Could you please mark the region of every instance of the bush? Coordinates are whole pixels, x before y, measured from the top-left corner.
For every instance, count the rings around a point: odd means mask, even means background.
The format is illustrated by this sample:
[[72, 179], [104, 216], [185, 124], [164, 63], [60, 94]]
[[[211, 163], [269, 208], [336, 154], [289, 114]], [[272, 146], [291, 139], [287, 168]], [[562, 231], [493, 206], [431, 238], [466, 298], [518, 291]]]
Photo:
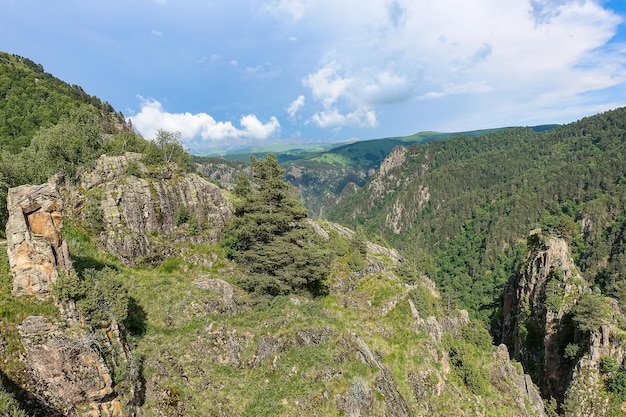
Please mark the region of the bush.
[[610, 319], [611, 315], [611, 310], [604, 297], [598, 293], [589, 293], [583, 295], [573, 310], [573, 319], [577, 324], [578, 328], [582, 331], [589, 331], [596, 330]]
[[578, 344], [570, 343], [565, 347], [564, 351], [563, 356], [566, 359], [570, 360], [574, 360], [577, 358], [580, 351], [580, 347]]
[[608, 391], [617, 395], [623, 400], [626, 400], [626, 371], [620, 370], [607, 378], [605, 386]]
[[619, 368], [619, 367], [616, 360], [612, 357], [608, 356], [605, 356], [601, 358], [600, 365], [600, 371], [604, 374], [616, 372]]
[[102, 270], [88, 269], [84, 270], [82, 280], [76, 274], [64, 275], [60, 276], [54, 286], [53, 291], [58, 300], [65, 302], [73, 300], [82, 316], [93, 325], [97, 327], [107, 327], [114, 318], [119, 324], [126, 320], [128, 313], [129, 298], [126, 290], [113, 269], [106, 267]]
[[190, 214], [187, 208], [182, 204], [181, 203], [178, 209], [175, 214], [175, 222], [176, 226], [180, 226], [188, 222], [190, 218]]

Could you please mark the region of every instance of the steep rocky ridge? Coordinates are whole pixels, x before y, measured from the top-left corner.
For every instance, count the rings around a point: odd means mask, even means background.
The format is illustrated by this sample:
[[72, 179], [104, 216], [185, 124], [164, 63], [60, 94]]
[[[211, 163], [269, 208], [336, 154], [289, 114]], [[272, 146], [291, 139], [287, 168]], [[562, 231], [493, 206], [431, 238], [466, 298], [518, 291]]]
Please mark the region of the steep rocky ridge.
[[[162, 416], [183, 416], [199, 412], [206, 415], [337, 415], [341, 413], [356, 416], [468, 415], [497, 409], [509, 415], [543, 416], [543, 406], [526, 377], [511, 362], [502, 348], [494, 349], [488, 337], [476, 334], [467, 312], [426, 306], [441, 305], [433, 284], [423, 277], [407, 286], [395, 272], [403, 260], [395, 250], [368, 242], [365, 268], [352, 272], [345, 259], [336, 261], [327, 283], [329, 294], [316, 299], [301, 293], [260, 302], [236, 286], [238, 272], [216, 247], [193, 255], [206, 261], [182, 261], [188, 254], [181, 255], [177, 268], [137, 269], [121, 265], [116, 268], [129, 282], [128, 288], [149, 331], [134, 338], [134, 351], [131, 355], [115, 325], [104, 331], [87, 327], [70, 307], [59, 317], [30, 316], [19, 324], [19, 333], [32, 382], [28, 387], [63, 411], [87, 415], [130, 415], [136, 410]], [[314, 223], [319, 234], [347, 247], [356, 232], [336, 224]], [[146, 378], [141, 402], [136, 399], [139, 393], [135, 378]], [[120, 380], [118, 364], [131, 378]], [[142, 366], [135, 362], [136, 355], [144, 358]], [[81, 214], [80, 206], [73, 206], [73, 213]], [[120, 213], [128, 200], [121, 199]], [[481, 349], [473, 344], [483, 339]]]
[[558, 335], [567, 331], [566, 326], [571, 325], [571, 319], [568, 315], [583, 293], [589, 291], [588, 286], [573, 263], [567, 243], [561, 238], [541, 236], [541, 231], [535, 231], [529, 238], [530, 250], [523, 262], [519, 275], [512, 278], [505, 290], [503, 309], [503, 338], [512, 349], [515, 356], [528, 366], [534, 363], [533, 370], [545, 398], [554, 397], [562, 401], [571, 371], [562, 361], [563, 347]]
[[151, 168], [142, 163], [143, 154], [127, 153], [120, 156], [110, 157], [103, 155], [96, 162], [95, 169], [84, 173], [78, 187], [68, 187], [69, 197], [74, 214], [95, 227], [104, 248], [129, 263], [139, 263], [151, 259], [159, 261], [177, 253], [173, 243], [190, 242], [214, 244], [218, 242], [224, 224], [231, 217], [232, 207], [219, 188], [196, 174], [180, 172], [174, 165]]
[[[160, 301], [172, 297], [173, 292], [155, 291], [149, 312], [155, 331], [139, 342], [138, 350], [146, 356], [146, 408], [156, 415], [170, 416], [187, 415], [201, 407], [211, 407], [215, 415], [259, 415], [288, 416], [341, 415], [362, 416], [471, 415], [497, 409], [505, 415], [543, 416], [543, 405], [535, 386], [512, 364], [504, 347], [494, 348], [487, 343], [486, 350], [470, 347], [474, 325], [465, 311], [436, 312], [434, 317], [422, 304], [438, 300], [425, 281], [406, 286], [394, 272], [400, 259], [388, 257], [390, 251], [380, 251], [373, 243], [367, 257], [367, 265], [362, 272], [350, 272], [339, 262], [328, 282], [329, 294], [317, 300], [301, 294], [273, 298], [267, 307], [257, 305], [231, 282], [236, 272], [224, 267], [214, 267], [203, 277], [179, 279], [176, 286], [182, 297], [174, 304], [189, 306], [179, 314], [167, 313], [178, 308]], [[470, 367], [487, 390], [482, 391], [464, 380], [473, 378], [462, 373]], [[337, 231], [333, 225], [319, 224], [322, 233], [330, 235]], [[479, 355], [481, 365], [473, 368], [470, 355]], [[141, 302], [141, 284], [135, 274], [137, 297]], [[341, 233], [355, 233], [341, 227]]]
[[396, 149], [386, 159], [368, 184], [326, 212], [326, 219], [348, 226], [362, 226], [369, 235], [381, 235], [435, 281], [441, 289], [460, 301], [461, 305], [488, 323], [495, 312], [494, 304], [523, 251], [521, 245], [529, 230], [539, 227], [559, 233], [573, 242], [578, 268], [586, 280], [607, 288], [626, 278], [624, 268], [626, 195], [622, 186], [625, 178], [622, 161], [626, 148], [623, 137], [626, 127], [626, 109], [617, 109], [542, 133], [526, 129], [511, 129], [473, 138], [459, 137]]
[[[512, 277], [505, 290], [503, 306], [502, 338], [512, 350], [514, 355], [532, 374], [545, 399], [555, 398], [567, 416], [607, 416], [616, 410], [615, 400], [606, 389], [608, 375], [603, 368], [603, 360], [611, 360], [618, 366], [624, 362], [623, 330], [621, 329], [624, 318], [617, 301], [591, 292], [590, 285], [583, 278], [573, 262], [567, 242], [562, 237], [550, 236], [536, 229], [528, 239], [529, 250], [521, 265], [519, 273]], [[585, 296], [594, 298], [599, 304], [589, 312], [577, 310], [577, 306]], [[584, 312], [585, 328], [580, 329], [581, 317]], [[568, 351], [568, 347], [576, 347], [574, 353]]]

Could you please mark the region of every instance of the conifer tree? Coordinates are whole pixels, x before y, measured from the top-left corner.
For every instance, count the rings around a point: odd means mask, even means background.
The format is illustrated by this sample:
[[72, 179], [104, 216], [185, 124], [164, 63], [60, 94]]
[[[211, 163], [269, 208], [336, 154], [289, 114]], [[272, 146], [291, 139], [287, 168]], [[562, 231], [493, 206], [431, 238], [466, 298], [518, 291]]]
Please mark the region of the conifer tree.
[[247, 272], [247, 276], [241, 280], [241, 285], [249, 291], [277, 295], [304, 289], [316, 291], [327, 274], [329, 261], [324, 241], [303, 221], [307, 216], [307, 212], [302, 202], [295, 197], [293, 188], [283, 179], [284, 172], [273, 155], [268, 155], [263, 159], [251, 158], [252, 177], [240, 176], [233, 192], [235, 196], [235, 217], [224, 232], [223, 245], [229, 257], [237, 262]]

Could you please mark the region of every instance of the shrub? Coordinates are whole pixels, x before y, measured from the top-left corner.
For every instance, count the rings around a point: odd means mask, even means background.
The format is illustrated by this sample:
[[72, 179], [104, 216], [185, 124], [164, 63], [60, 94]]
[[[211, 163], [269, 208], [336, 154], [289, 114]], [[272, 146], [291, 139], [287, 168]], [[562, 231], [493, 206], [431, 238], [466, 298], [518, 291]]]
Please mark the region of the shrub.
[[228, 257], [234, 260], [247, 272], [247, 276], [241, 280], [241, 284], [250, 291], [275, 295], [297, 290], [307, 289], [313, 291], [318, 291], [329, 271], [330, 258], [327, 246], [319, 235], [302, 221], [307, 215], [303, 203], [295, 198], [293, 189], [283, 178], [284, 172], [273, 155], [267, 155], [264, 161], [251, 158], [252, 178], [240, 176], [234, 191], [235, 199], [235, 216], [224, 231], [222, 245]]
[[113, 269], [106, 267], [102, 270], [88, 269], [84, 270], [82, 280], [76, 274], [64, 275], [60, 276], [53, 288], [53, 292], [59, 300], [65, 302], [74, 300], [78, 309], [85, 319], [97, 327], [107, 327], [114, 318], [119, 324], [126, 320], [128, 313], [129, 298], [126, 290]]

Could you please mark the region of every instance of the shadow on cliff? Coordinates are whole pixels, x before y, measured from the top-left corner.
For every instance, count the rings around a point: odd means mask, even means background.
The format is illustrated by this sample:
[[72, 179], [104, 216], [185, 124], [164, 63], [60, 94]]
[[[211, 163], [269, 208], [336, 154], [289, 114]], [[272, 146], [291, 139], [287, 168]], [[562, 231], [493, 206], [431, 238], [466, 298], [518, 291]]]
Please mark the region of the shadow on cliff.
[[36, 417], [63, 417], [66, 415], [58, 409], [53, 407], [47, 403], [41, 398], [33, 393], [27, 391], [9, 377], [0, 369], [0, 381], [5, 390], [12, 395], [18, 403], [21, 409], [25, 411], [29, 416]]

